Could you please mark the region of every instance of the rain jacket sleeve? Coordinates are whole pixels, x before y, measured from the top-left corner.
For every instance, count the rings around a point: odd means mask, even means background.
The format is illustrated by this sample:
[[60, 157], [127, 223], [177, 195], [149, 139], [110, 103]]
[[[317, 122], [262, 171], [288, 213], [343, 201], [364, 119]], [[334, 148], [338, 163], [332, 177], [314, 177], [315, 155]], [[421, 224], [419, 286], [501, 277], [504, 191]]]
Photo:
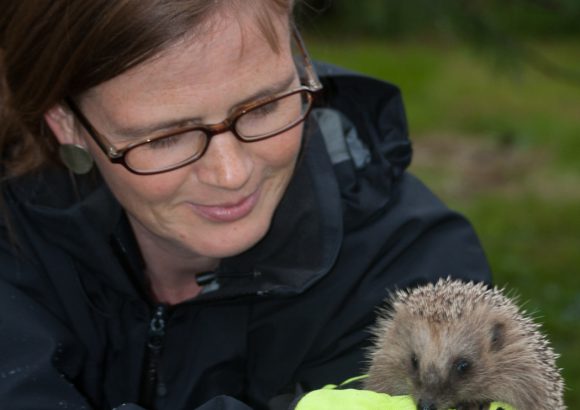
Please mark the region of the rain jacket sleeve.
[[[0, 268], [2, 272], [0, 279], [0, 408], [5, 409], [30, 410], [74, 409], [90, 408], [83, 395], [74, 388], [61, 371], [57, 370], [59, 361], [66, 356], [66, 371], [74, 374], [74, 367], [82, 362], [85, 353], [78, 346], [74, 337], [55, 310], [59, 303], [55, 298], [51, 299], [54, 292], [41, 292], [40, 289], [52, 287], [40, 275], [32, 274], [36, 268], [27, 264], [24, 259], [11, 256], [13, 250], [4, 248], [0, 241]], [[37, 286], [30, 288], [20, 279], [34, 277]]]

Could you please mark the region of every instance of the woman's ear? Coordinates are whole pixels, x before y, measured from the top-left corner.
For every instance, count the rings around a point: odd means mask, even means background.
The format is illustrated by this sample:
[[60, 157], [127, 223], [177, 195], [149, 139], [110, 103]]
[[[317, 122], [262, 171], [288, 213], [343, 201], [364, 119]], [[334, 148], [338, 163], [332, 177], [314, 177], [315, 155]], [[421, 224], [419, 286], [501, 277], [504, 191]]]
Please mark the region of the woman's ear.
[[61, 104], [56, 104], [44, 113], [44, 119], [56, 137], [60, 144], [75, 144], [84, 145], [80, 137], [78, 127], [75, 126], [75, 120], [73, 114]]

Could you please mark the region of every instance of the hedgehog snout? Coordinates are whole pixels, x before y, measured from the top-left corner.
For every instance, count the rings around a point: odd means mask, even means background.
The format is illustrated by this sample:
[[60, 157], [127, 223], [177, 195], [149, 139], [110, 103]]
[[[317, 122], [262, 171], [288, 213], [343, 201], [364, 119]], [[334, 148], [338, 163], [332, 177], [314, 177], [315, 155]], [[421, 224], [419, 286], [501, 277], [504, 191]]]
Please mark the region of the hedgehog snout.
[[424, 371], [420, 378], [419, 386], [422, 387], [421, 391], [428, 392], [434, 392], [438, 391], [441, 387], [444, 380], [439, 369], [433, 364], [429, 364]]
[[417, 406], [417, 410], [438, 410], [437, 406], [433, 401], [420, 399], [418, 402]]
[[426, 367], [416, 386], [417, 389], [414, 395], [417, 401], [417, 410], [438, 410], [435, 391], [439, 390], [440, 380], [440, 376], [436, 367], [432, 363]]

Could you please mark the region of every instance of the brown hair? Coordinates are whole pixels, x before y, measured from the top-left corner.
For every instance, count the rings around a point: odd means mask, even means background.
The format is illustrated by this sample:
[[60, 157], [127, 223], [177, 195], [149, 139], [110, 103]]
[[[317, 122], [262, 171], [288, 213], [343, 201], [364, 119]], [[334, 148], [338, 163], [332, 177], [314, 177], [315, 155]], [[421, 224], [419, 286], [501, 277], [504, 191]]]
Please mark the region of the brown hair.
[[66, 97], [78, 95], [95, 86], [118, 75], [153, 56], [188, 33], [199, 28], [215, 12], [232, 10], [238, 13], [249, 9], [257, 18], [258, 27], [275, 51], [278, 42], [272, 21], [274, 15], [291, 16], [295, 0], [35, 0], [35, 1], [3, 2], [0, 18], [0, 176], [5, 177], [23, 175], [57, 160], [57, 141], [43, 121], [43, 113]]

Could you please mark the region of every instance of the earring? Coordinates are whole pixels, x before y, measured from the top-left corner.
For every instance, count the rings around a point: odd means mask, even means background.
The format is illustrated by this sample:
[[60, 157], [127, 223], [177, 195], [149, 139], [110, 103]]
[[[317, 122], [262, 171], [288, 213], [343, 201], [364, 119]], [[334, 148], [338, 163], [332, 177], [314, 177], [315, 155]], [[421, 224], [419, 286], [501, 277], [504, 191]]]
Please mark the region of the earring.
[[75, 174], [80, 175], [88, 173], [93, 168], [93, 159], [92, 157], [85, 147], [75, 144], [61, 144], [59, 146], [58, 153], [61, 160], [66, 167]]

